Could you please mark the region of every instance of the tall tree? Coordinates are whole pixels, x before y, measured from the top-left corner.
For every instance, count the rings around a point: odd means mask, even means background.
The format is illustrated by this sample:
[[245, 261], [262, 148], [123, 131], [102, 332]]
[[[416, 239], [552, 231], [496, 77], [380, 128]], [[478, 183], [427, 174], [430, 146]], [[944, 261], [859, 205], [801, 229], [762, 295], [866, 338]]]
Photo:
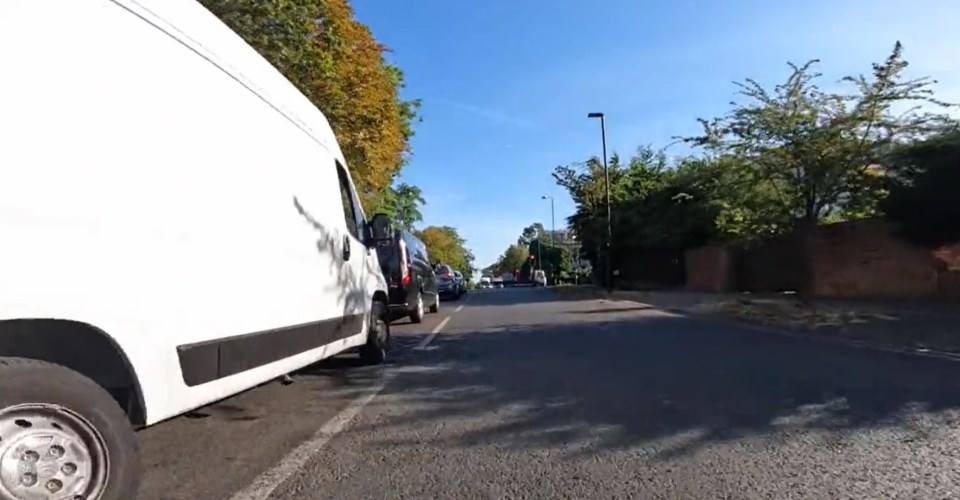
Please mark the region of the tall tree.
[[460, 271], [468, 281], [472, 278], [474, 270], [473, 262], [475, 257], [466, 246], [466, 242], [459, 234], [456, 228], [448, 226], [430, 226], [416, 232], [417, 236], [426, 244], [431, 261], [449, 265]]
[[539, 238], [532, 240], [527, 249], [528, 254], [536, 257], [532, 261], [527, 259], [526, 264], [523, 268], [523, 272], [529, 272], [530, 266], [544, 270], [549, 281], [556, 283], [559, 280], [571, 279], [573, 272], [573, 252], [571, 246], [562, 244], [546, 239]]
[[900, 224], [902, 233], [916, 243], [933, 246], [960, 241], [960, 198], [957, 194], [957, 189], [960, 185], [960, 131], [954, 130], [936, 137], [898, 148], [891, 156], [890, 163], [896, 175], [891, 177], [890, 194], [882, 206], [887, 217]]
[[422, 221], [423, 217], [419, 207], [425, 205], [426, 202], [419, 187], [404, 183], [402, 183], [393, 190], [395, 201], [395, 218], [402, 227], [409, 230], [413, 229], [413, 225], [418, 222]]
[[515, 270], [519, 270], [527, 260], [529, 253], [527, 246], [517, 244], [509, 246], [499, 258], [493, 267], [496, 275], [501, 275], [505, 273], [511, 273]]
[[[703, 135], [684, 140], [705, 147], [713, 154], [734, 156], [745, 163], [751, 176], [750, 181], [776, 194], [780, 210], [786, 216], [812, 225], [829, 216], [861, 217], [875, 214], [884, 193], [882, 188], [885, 171], [880, 161], [891, 146], [899, 142], [925, 137], [940, 130], [949, 120], [948, 115], [929, 112], [929, 106], [944, 108], [950, 105], [936, 99], [931, 88], [934, 81], [928, 78], [906, 79], [904, 73], [907, 63], [903, 57], [901, 44], [897, 42], [887, 60], [873, 65], [872, 76], [848, 76], [842, 81], [853, 85], [854, 91], [848, 94], [822, 91], [815, 83], [821, 74], [815, 71], [816, 59], [801, 65], [789, 64], [792, 72], [785, 82], [769, 90], [752, 78], [737, 84], [746, 102], [735, 105], [727, 116], [710, 120], [700, 120], [705, 129]], [[915, 106], [903, 111], [903, 105]]]
[[541, 237], [546, 233], [542, 223], [536, 222], [524, 228], [518, 240], [518, 245], [527, 246], [534, 240]]
[[356, 20], [347, 0], [200, 0], [203, 5], [243, 38], [283, 74], [326, 115], [335, 133], [366, 209], [375, 207], [407, 159], [410, 139], [414, 132], [412, 124], [417, 118], [418, 100], [405, 100], [399, 95], [404, 85], [403, 72], [385, 59], [386, 48], [375, 39], [368, 27]]
[[412, 230], [415, 224], [422, 221], [423, 217], [419, 208], [427, 203], [419, 187], [405, 183], [401, 183], [396, 188], [388, 187], [383, 191], [383, 195], [379, 198], [377, 207], [374, 211], [385, 213], [391, 216], [398, 229]]

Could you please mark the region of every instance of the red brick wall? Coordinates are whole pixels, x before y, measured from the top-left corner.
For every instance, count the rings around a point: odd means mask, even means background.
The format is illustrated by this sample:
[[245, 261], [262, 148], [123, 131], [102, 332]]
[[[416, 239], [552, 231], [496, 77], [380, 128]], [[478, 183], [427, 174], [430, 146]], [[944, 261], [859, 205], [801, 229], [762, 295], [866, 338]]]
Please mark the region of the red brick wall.
[[804, 242], [799, 232], [796, 232], [769, 238], [738, 243], [730, 246], [736, 291], [760, 293], [798, 291], [802, 288], [804, 281]]
[[938, 261], [930, 250], [913, 245], [893, 235], [892, 226], [880, 220], [865, 220], [818, 227], [809, 237], [810, 241], [814, 290], [815, 295], [821, 297], [932, 297], [938, 294]]
[[804, 247], [810, 250], [809, 261], [814, 295], [820, 297], [866, 298], [873, 297], [929, 297], [960, 298], [960, 243], [932, 250], [914, 245], [897, 237], [891, 225], [879, 219], [872, 219], [818, 227], [806, 237], [806, 246], [798, 234], [786, 235], [768, 240], [712, 246], [686, 251], [687, 290], [721, 292], [734, 290], [773, 291], [795, 287], [802, 278]]
[[686, 287], [690, 291], [713, 292], [725, 292], [730, 290], [732, 286], [732, 275], [730, 251], [723, 245], [712, 245], [705, 247], [686, 251], [685, 260], [687, 280]]

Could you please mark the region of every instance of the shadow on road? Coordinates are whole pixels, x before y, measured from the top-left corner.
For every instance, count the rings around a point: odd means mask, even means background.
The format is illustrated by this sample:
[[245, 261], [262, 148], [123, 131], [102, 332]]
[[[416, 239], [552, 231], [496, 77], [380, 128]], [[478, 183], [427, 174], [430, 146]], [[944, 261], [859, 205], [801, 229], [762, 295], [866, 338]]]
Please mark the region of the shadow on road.
[[[385, 390], [379, 401], [401, 402], [398, 410], [389, 412], [387, 425], [397, 427], [395, 435], [415, 437], [379, 441], [380, 447], [417, 446], [431, 435], [439, 446], [497, 445], [517, 449], [560, 448], [570, 457], [616, 449], [637, 449], [654, 459], [670, 459], [717, 443], [784, 432], [827, 431], [824, 446], [842, 446], [842, 436], [852, 430], [895, 426], [905, 440], [925, 433], [912, 417], [920, 411], [953, 425], [960, 405], [960, 363], [888, 354], [762, 334], [692, 318], [655, 316], [606, 321], [596, 320], [574, 323], [508, 327], [493, 331], [437, 336], [433, 350], [420, 354]], [[448, 429], [441, 433], [404, 432], [419, 428]]]
[[488, 289], [474, 290], [470, 292], [471, 298], [470, 307], [506, 306], [576, 301], [581, 301], [587, 299], [594, 299], [595, 295], [590, 295], [585, 291], [577, 294], [569, 293], [562, 294], [551, 288], [523, 286], [516, 286], [497, 289]]

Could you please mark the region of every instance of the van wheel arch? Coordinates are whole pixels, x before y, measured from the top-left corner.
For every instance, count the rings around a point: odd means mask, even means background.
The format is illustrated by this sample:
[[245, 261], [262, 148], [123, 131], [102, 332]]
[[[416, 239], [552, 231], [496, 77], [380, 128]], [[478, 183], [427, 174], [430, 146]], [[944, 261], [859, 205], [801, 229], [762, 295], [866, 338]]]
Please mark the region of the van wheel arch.
[[147, 420], [145, 401], [135, 370], [117, 343], [103, 330], [87, 323], [77, 321], [56, 319], [16, 319], [0, 321], [0, 356], [32, 359], [62, 366], [78, 373], [94, 381], [108, 392], [125, 412], [132, 425], [137, 427], [144, 426]]

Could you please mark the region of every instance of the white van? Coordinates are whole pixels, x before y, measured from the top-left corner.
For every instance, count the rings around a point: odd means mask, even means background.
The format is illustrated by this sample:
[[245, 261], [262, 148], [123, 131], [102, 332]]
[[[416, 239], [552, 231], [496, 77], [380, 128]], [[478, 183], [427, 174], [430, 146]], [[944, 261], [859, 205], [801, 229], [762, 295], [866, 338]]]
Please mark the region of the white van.
[[3, 0], [0, 9], [0, 498], [69, 498], [133, 500], [139, 480], [135, 428], [150, 425], [239, 392], [356, 346], [370, 363], [383, 361], [387, 349], [386, 288], [373, 244], [373, 233], [389, 234], [388, 224], [367, 224], [342, 154], [325, 116], [252, 48], [194, 0]]
[[542, 269], [538, 269], [534, 271], [533, 282], [534, 286], [547, 286], [547, 278], [544, 271]]

